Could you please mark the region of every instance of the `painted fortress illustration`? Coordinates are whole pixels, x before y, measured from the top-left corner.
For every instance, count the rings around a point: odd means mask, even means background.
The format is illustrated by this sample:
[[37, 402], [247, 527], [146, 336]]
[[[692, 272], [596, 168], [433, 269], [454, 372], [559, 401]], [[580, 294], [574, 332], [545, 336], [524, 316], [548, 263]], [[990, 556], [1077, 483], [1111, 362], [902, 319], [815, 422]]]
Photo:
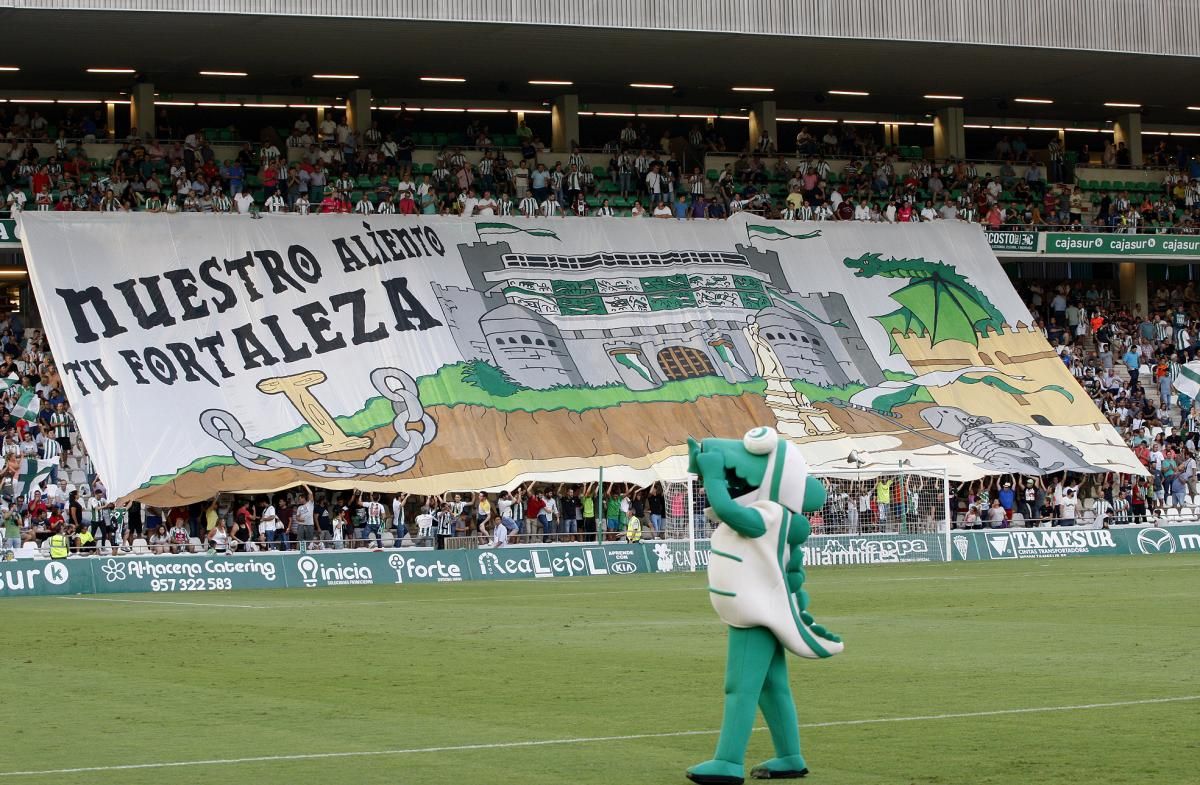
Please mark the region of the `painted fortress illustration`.
[[[604, 252], [581, 254], [514, 253], [507, 242], [479, 243], [458, 246], [473, 289], [432, 285], [463, 358], [484, 361], [504, 371], [515, 383], [533, 389], [569, 386], [622, 384], [634, 390], [656, 389], [665, 382], [715, 375], [737, 384], [760, 376], [750, 323], [756, 324], [758, 339], [768, 344], [786, 377], [821, 385], [878, 384], [885, 379], [841, 293], [791, 293], [776, 254], [737, 244], [734, 251]], [[710, 318], [687, 321], [698, 309]]]

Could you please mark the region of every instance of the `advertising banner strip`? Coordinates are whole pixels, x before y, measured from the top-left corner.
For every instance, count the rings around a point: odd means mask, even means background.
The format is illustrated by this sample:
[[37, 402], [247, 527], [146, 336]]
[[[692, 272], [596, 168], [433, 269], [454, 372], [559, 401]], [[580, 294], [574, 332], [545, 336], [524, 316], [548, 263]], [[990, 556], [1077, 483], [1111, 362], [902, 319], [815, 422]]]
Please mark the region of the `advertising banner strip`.
[[471, 580], [526, 579], [643, 574], [651, 571], [645, 546], [612, 544], [600, 546], [508, 547], [500, 549], [425, 551], [421, 550], [368, 551], [364, 550], [325, 551], [300, 554], [84, 557], [53, 561], [18, 560], [0, 563], [0, 597], [135, 592], [207, 592], [228, 590], [454, 582]]
[[984, 234], [991, 248], [995, 251], [1007, 252], [1036, 253], [1038, 249], [1038, 233], [1034, 232], [1010, 231], [991, 231], [985, 230]]
[[1152, 555], [1181, 552], [1200, 553], [1200, 525], [1136, 527], [1128, 526], [1105, 529], [1052, 528], [1048, 529], [1008, 529], [953, 532], [951, 536], [952, 559], [956, 561], [1036, 559], [1081, 555]]
[[[658, 541], [650, 543], [554, 546], [516, 546], [497, 549], [457, 550], [326, 551], [298, 554], [95, 557], [50, 561], [18, 560], [0, 563], [0, 597], [146, 592], [151, 593], [208, 592], [248, 589], [442, 583], [481, 580], [510, 580], [684, 572], [707, 569], [711, 550], [708, 541]], [[1125, 527], [1110, 529], [1019, 529], [952, 532], [950, 560], [957, 561], [1036, 559], [1086, 555], [1156, 555], [1178, 553], [1200, 553], [1200, 525], [1156, 527]], [[944, 534], [867, 534], [812, 537], [805, 547], [805, 566], [844, 566], [936, 562], [946, 561]]]
[[1045, 253], [1049, 255], [1058, 254], [1104, 256], [1112, 255], [1173, 257], [1183, 259], [1200, 255], [1200, 236], [1190, 235], [1112, 234], [1065, 233], [1045, 233]]
[[843, 466], [848, 452], [869, 443], [876, 464], [947, 470], [954, 481], [1004, 473], [1143, 472], [1142, 466], [1047, 344], [978, 227], [949, 221], [899, 227], [855, 222], [789, 223], [786, 230], [741, 218], [706, 222], [533, 219], [479, 220], [437, 216], [160, 215], [32, 212], [23, 214], [21, 232], [33, 287], [82, 437], [111, 494], [169, 508], [225, 492], [268, 492], [304, 483], [342, 489], [440, 494], [450, 488], [495, 489], [550, 475], [563, 482], [593, 482], [600, 467], [613, 482], [679, 480], [686, 472], [685, 437], [726, 436], [767, 424], [801, 445], [811, 466]]

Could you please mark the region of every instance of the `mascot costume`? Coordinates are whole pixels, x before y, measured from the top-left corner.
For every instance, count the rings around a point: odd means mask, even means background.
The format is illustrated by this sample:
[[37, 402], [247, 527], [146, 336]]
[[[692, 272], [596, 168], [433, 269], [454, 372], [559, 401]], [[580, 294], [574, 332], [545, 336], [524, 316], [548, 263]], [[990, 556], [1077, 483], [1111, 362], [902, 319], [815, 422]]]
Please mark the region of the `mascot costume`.
[[819, 510], [826, 499], [822, 483], [808, 476], [806, 464], [798, 448], [766, 426], [750, 430], [742, 440], [704, 439], [700, 445], [689, 438], [689, 470], [701, 478], [713, 516], [722, 524], [713, 532], [708, 573], [710, 597], [715, 611], [729, 628], [724, 714], [715, 758], [687, 769], [687, 778], [702, 785], [734, 785], [744, 782], [744, 756], [758, 708], [763, 712], [777, 756], [753, 768], [750, 776], [759, 779], [803, 778], [808, 772], [800, 747], [798, 721], [788, 678], [785, 650], [806, 658], [828, 658], [843, 650], [841, 639], [814, 622], [807, 610], [808, 597], [802, 586], [805, 579], [801, 546], [810, 534], [810, 523], [803, 513]]

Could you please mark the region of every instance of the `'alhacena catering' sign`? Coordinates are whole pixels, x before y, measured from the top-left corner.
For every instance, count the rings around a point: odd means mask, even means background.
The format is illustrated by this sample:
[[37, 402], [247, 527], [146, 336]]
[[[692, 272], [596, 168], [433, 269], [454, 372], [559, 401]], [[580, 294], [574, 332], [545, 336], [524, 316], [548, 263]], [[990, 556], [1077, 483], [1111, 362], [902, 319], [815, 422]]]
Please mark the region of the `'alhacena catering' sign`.
[[979, 231], [956, 221], [916, 226], [778, 223], [743, 217], [718, 222], [486, 219], [414, 216], [263, 216], [26, 213], [21, 227], [31, 278], [63, 381], [90, 453], [111, 491], [167, 505], [209, 497], [217, 490], [266, 491], [305, 482], [333, 487], [438, 492], [451, 488], [497, 488], [526, 478], [591, 479], [600, 465], [612, 479], [643, 482], [685, 474], [685, 437], [734, 436], [766, 423], [801, 444], [814, 467], [843, 465], [849, 449], [868, 450], [878, 465], [948, 466], [954, 478], [1000, 472], [1139, 471], [1138, 464], [1040, 335]]

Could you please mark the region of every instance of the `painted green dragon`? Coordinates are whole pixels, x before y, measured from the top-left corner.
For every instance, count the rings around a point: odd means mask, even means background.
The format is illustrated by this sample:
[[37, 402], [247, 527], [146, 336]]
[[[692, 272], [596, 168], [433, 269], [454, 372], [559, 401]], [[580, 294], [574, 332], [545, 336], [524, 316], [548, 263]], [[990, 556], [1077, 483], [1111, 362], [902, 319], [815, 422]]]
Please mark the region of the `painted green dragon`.
[[[882, 259], [879, 253], [868, 253], [856, 259], [847, 258], [843, 261], [846, 267], [856, 271], [854, 276], [862, 278], [874, 277], [908, 279], [907, 284], [890, 295], [901, 306], [891, 313], [875, 318], [890, 334], [894, 329], [904, 333], [912, 332], [929, 337], [931, 345], [947, 340], [958, 340], [978, 346], [978, 335], [1000, 331], [1005, 319], [986, 296], [951, 265], [941, 262], [930, 262], [923, 259]], [[893, 340], [892, 353], [898, 349]]]

